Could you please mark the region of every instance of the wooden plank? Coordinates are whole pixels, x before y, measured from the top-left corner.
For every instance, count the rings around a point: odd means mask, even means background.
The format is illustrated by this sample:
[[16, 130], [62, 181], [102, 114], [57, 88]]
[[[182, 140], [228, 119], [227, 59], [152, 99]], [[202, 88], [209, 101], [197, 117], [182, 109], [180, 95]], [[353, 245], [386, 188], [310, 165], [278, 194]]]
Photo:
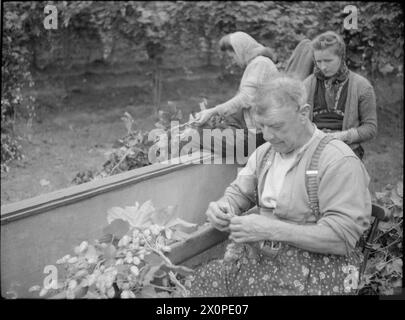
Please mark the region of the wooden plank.
[[209, 158], [215, 158], [210, 154], [203, 153], [201, 157], [186, 158], [182, 157], [175, 159], [174, 164], [170, 162], [155, 164], [145, 167], [132, 170], [98, 180], [67, 188], [21, 201], [1, 206], [1, 225], [17, 220], [70, 204], [131, 185], [156, 177], [165, 175], [185, 168], [189, 166], [194, 165]]
[[210, 225], [205, 225], [195, 232], [191, 234], [189, 238], [181, 242], [176, 243], [171, 246], [171, 250], [167, 255], [173, 264], [180, 264], [205, 251], [224, 241], [228, 238], [229, 233], [222, 232], [214, 228]]

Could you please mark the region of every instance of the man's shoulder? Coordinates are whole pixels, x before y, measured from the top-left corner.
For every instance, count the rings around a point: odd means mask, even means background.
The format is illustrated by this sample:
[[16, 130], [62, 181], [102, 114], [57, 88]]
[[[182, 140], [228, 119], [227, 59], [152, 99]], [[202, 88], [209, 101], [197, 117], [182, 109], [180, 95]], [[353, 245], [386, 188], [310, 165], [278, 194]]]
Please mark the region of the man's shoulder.
[[[353, 179], [364, 179], [368, 181], [367, 184], [369, 183], [369, 175], [363, 163], [355, 154], [349, 146], [340, 140], [334, 139], [327, 144], [319, 159], [319, 178], [322, 179], [327, 173], [331, 183], [335, 182], [336, 183], [350, 184], [348, 177], [357, 177]], [[352, 187], [351, 185], [347, 185], [348, 189]]]
[[255, 159], [255, 163], [256, 162], [260, 159], [271, 149], [271, 145], [269, 142], [265, 142], [265, 143], [256, 148], [256, 150], [250, 155], [249, 160], [251, 159]]
[[327, 166], [346, 158], [351, 158], [358, 159], [357, 157], [351, 148], [345, 143], [337, 139], [333, 139], [325, 146], [324, 150], [321, 155], [320, 160], [320, 165]]

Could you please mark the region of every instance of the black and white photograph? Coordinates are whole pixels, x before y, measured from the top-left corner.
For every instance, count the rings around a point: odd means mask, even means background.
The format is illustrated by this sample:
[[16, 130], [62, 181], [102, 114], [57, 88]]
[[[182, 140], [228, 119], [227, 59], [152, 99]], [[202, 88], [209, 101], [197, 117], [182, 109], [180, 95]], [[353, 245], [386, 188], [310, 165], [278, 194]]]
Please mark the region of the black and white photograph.
[[288, 1], [1, 1], [2, 76], [1, 99], [1, 300], [131, 299], [135, 301], [154, 301], [148, 310], [151, 319], [202, 318], [247, 319], [254, 311], [253, 302], [274, 297], [335, 296], [373, 297], [382, 300], [403, 300], [403, 205], [404, 93], [403, 70], [404, 25], [403, 6], [400, 2]]

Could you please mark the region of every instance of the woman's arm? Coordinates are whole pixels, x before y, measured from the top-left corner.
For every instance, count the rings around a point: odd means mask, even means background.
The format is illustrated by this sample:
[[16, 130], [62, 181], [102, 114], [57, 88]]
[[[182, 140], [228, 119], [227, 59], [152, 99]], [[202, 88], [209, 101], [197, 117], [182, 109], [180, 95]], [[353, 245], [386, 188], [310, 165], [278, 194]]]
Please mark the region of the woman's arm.
[[238, 94], [229, 100], [224, 103], [218, 105], [214, 108], [215, 112], [225, 117], [233, 114], [239, 111], [244, 108], [249, 108], [251, 105], [258, 87], [263, 83], [270, 78], [271, 75], [277, 72], [277, 69], [274, 64], [270, 60], [270, 62], [261, 60], [257, 61], [253, 60], [246, 68], [243, 75], [240, 86]]
[[360, 143], [370, 140], [376, 136], [377, 132], [377, 116], [376, 99], [373, 87], [369, 83], [363, 84], [365, 85], [360, 85], [358, 103], [359, 125], [357, 128], [353, 128], [332, 134], [337, 138], [347, 143], [347, 144]]
[[359, 118], [360, 124], [357, 129], [358, 137], [354, 137], [350, 143], [357, 143], [364, 142], [370, 140], [376, 136], [377, 132], [377, 114], [376, 99], [374, 90], [372, 86], [368, 85], [363, 88], [359, 94]]

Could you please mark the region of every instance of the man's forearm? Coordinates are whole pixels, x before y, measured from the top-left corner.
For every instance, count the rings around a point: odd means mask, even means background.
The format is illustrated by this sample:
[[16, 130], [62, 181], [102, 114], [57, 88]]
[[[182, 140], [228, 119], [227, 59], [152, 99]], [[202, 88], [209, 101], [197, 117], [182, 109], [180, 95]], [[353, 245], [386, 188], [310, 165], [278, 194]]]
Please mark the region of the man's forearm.
[[327, 226], [314, 224], [315, 225], [298, 225], [284, 222], [279, 220], [271, 221], [272, 228], [271, 240], [285, 242], [305, 250], [326, 254], [344, 255], [347, 253], [345, 244], [336, 234], [332, 229]]

